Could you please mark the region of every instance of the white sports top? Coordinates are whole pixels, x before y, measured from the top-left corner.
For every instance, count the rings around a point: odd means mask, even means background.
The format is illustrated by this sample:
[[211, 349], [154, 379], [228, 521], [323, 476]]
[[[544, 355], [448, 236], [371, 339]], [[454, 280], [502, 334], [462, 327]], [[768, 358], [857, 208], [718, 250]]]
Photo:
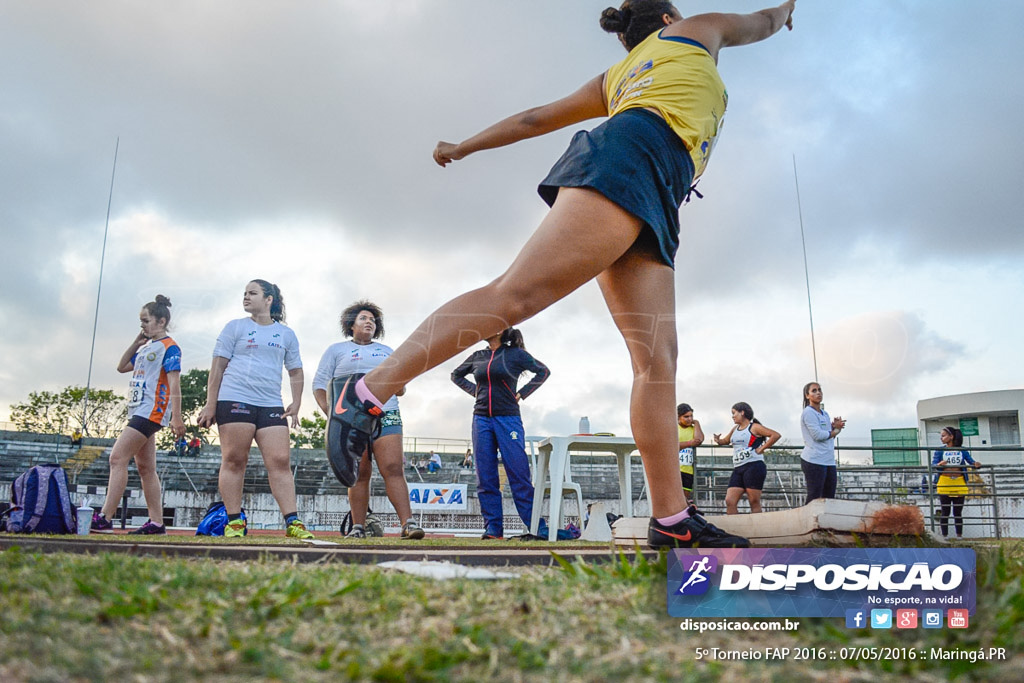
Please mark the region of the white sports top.
[[763, 455], [756, 452], [755, 449], [763, 442], [763, 438], [752, 434], [751, 429], [754, 423], [750, 422], [747, 427], [743, 429], [737, 428], [733, 431], [730, 442], [734, 450], [733, 459], [734, 468], [749, 462], [760, 461], [764, 461]]
[[281, 394], [282, 378], [282, 365], [289, 371], [302, 367], [297, 337], [291, 329], [278, 322], [267, 325], [260, 325], [250, 318], [243, 318], [229, 322], [217, 338], [213, 355], [229, 359], [218, 394], [218, 401], [232, 401], [246, 403], [260, 407], [275, 407], [283, 405]]
[[[358, 373], [366, 373], [375, 368], [385, 359], [391, 355], [393, 351], [389, 346], [377, 342], [361, 345], [353, 341], [346, 341], [333, 344], [327, 348], [322, 357], [312, 383], [312, 388], [328, 391], [328, 384], [332, 378]], [[399, 410], [398, 397], [391, 396], [384, 406], [385, 411]]]

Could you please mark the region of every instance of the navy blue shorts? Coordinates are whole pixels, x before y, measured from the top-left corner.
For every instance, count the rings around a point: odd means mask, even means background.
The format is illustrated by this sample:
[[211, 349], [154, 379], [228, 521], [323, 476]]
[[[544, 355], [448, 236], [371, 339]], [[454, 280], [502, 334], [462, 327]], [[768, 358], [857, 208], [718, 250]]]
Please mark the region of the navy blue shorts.
[[538, 187], [539, 194], [549, 206], [553, 206], [560, 187], [585, 187], [594, 189], [619, 206], [642, 220], [657, 242], [662, 262], [672, 268], [679, 243], [679, 208], [689, 193], [694, 170], [691, 158], [684, 144], [661, 117], [651, 112], [639, 108], [627, 110], [611, 117], [592, 131], [581, 131], [575, 134], [568, 148]]
[[147, 439], [163, 428], [161, 424], [149, 420], [140, 416], [133, 416], [129, 419], [127, 427], [130, 427], [143, 434]]
[[762, 490], [767, 473], [766, 463], [762, 460], [745, 463], [734, 469], [730, 477], [728, 488], [740, 488], [756, 490]]

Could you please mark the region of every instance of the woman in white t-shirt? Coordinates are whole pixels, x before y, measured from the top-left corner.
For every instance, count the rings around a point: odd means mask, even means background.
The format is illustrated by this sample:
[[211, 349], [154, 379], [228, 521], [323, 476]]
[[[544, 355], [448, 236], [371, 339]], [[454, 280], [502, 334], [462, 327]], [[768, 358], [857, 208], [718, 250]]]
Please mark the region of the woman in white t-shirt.
[[820, 384], [812, 382], [805, 385], [803, 392], [803, 409], [801, 417], [801, 430], [805, 446], [801, 454], [801, 465], [805, 478], [807, 493], [805, 505], [818, 498], [834, 498], [837, 486], [837, 466], [834, 441], [847, 422], [840, 417], [831, 418], [822, 406], [823, 394]]
[[[347, 536], [359, 538], [378, 534], [377, 530], [366, 528], [372, 469], [370, 458], [371, 451], [384, 480], [386, 492], [402, 524], [401, 538], [422, 539], [425, 533], [412, 518], [410, 499], [404, 471], [403, 431], [397, 396], [392, 396], [384, 405], [384, 413], [380, 421], [380, 433], [373, 438], [370, 448], [365, 451], [359, 464], [356, 483], [348, 489], [353, 527]], [[377, 341], [384, 336], [384, 324], [382, 310], [372, 302], [361, 300], [347, 307], [341, 314], [340, 325], [344, 335], [351, 340], [333, 344], [324, 352], [313, 381], [313, 393], [318, 404], [330, 420], [331, 416], [328, 391], [333, 378], [369, 372], [392, 354], [392, 348]], [[332, 460], [331, 467], [346, 466]]]
[[[290, 444], [287, 418], [292, 417], [293, 427], [297, 423], [304, 382], [298, 341], [293, 331], [284, 325], [285, 309], [279, 287], [264, 280], [253, 280], [247, 284], [243, 296], [243, 308], [251, 317], [230, 321], [217, 338], [209, 377], [207, 402], [196, 421], [203, 427], [218, 426], [222, 455], [219, 486], [228, 517], [224, 535], [228, 537], [241, 537], [247, 533], [246, 520], [240, 516], [244, 477], [253, 438], [261, 452], [268, 475], [271, 490], [284, 516], [288, 537], [308, 539], [313, 536], [298, 517], [294, 480], [290, 467]], [[292, 402], [286, 409], [281, 398], [282, 365], [287, 369], [290, 379]]]

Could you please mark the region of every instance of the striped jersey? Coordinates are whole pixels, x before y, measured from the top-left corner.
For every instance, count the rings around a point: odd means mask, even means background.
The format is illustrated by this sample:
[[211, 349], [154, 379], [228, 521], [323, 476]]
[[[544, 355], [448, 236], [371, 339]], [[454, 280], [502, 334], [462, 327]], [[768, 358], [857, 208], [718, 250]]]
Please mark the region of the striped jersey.
[[170, 372], [181, 372], [181, 350], [171, 336], [156, 340], [151, 340], [137, 350], [132, 358], [133, 372], [129, 386], [128, 417], [139, 416], [163, 426], [168, 424], [170, 417], [169, 403], [170, 399], [170, 389], [167, 377]]

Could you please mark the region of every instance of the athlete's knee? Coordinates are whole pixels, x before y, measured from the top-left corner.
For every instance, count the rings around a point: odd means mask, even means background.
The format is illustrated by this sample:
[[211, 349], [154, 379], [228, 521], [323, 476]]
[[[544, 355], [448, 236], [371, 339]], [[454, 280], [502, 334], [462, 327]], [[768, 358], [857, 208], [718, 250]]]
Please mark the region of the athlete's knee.
[[404, 469], [401, 462], [388, 461], [384, 463], [377, 462], [377, 465], [382, 477], [386, 479], [397, 478], [404, 478]]
[[499, 277], [484, 288], [487, 294], [497, 306], [497, 314], [504, 322], [506, 327], [514, 325], [536, 314], [550, 303], [550, 296], [546, 288], [542, 284], [525, 282], [519, 278], [513, 277], [506, 273]]
[[131, 454], [126, 451], [122, 451], [117, 449], [111, 451], [109, 458], [109, 465], [113, 468], [125, 468], [131, 460], [132, 458]]
[[637, 328], [620, 328], [630, 354], [635, 376], [645, 376], [653, 380], [666, 380], [675, 381], [678, 351], [675, 331], [645, 315], [643, 320], [637, 320]]
[[248, 459], [248, 451], [222, 450], [221, 468], [233, 472], [244, 471], [247, 465]]
[[371, 479], [372, 473], [372, 466], [365, 459], [360, 465], [358, 474], [357, 483], [361, 485], [368, 485]]

